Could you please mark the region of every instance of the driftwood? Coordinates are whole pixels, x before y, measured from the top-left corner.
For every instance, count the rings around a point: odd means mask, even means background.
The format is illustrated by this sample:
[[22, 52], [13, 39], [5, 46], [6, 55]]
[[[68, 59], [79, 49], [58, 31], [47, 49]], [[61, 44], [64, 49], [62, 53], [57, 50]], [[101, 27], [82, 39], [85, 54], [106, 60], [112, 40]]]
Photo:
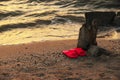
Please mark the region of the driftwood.
[[119, 26], [120, 26], [120, 12], [118, 12], [114, 19], [114, 23], [113, 21], [114, 25]]
[[114, 19], [116, 15], [116, 13], [114, 12], [87, 12], [86, 14], [85, 12], [86, 23], [91, 25], [92, 21], [95, 19], [99, 20], [98, 21], [98, 26], [105, 26], [113, 24]]

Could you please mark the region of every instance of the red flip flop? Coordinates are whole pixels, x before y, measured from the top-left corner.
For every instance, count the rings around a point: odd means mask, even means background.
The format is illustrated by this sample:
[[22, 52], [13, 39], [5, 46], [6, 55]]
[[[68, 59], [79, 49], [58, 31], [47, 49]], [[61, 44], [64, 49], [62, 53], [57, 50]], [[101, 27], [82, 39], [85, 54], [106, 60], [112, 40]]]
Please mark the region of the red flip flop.
[[76, 53], [80, 56], [86, 56], [86, 51], [81, 48], [75, 48]]
[[81, 48], [76, 48], [72, 49], [63, 51], [63, 54], [70, 58], [78, 58], [80, 56], [86, 56], [85, 50], [84, 50]]
[[64, 53], [67, 57], [72, 58], [78, 58], [79, 56], [74, 49], [70, 49], [72, 50], [67, 50], [63, 51], [63, 55]]

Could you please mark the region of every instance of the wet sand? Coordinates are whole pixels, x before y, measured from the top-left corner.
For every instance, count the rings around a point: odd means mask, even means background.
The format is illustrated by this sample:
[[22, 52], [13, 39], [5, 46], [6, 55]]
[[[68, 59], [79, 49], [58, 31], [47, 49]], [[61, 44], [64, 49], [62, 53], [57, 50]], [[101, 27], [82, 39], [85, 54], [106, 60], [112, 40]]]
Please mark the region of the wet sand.
[[38, 54], [42, 53], [46, 54], [45, 53], [59, 52], [65, 49], [69, 49], [75, 47], [76, 47], [76, 40], [58, 40], [56, 41], [48, 41], [40, 42], [36, 42], [25, 44], [11, 45], [6, 45], [0, 46], [0, 52], [2, 52], [0, 55], [1, 59], [3, 57], [15, 56], [25, 54], [31, 54], [38, 53], [36, 54], [40, 53]]

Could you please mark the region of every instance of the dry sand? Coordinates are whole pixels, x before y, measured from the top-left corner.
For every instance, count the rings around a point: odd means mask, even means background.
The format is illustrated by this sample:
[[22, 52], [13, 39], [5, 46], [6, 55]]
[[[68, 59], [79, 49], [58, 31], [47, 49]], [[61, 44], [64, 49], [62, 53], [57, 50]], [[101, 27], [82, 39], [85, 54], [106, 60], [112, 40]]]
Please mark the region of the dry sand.
[[120, 54], [119, 56], [120, 48], [120, 40], [98, 40], [98, 44], [102, 47], [113, 52], [112, 55], [113, 56], [102, 56], [98, 58], [90, 57], [91, 56], [85, 57], [80, 57], [77, 59], [70, 59], [64, 55], [62, 54], [62, 50], [70, 49], [76, 47], [77, 40], [60, 40], [58, 41], [50, 41], [34, 43], [26, 44], [4, 46], [0, 46], [0, 53], [1, 51], [0, 58], [0, 80], [119, 80], [120, 78], [119, 73], [120, 75], [120, 67], [119, 69], [120, 63]]

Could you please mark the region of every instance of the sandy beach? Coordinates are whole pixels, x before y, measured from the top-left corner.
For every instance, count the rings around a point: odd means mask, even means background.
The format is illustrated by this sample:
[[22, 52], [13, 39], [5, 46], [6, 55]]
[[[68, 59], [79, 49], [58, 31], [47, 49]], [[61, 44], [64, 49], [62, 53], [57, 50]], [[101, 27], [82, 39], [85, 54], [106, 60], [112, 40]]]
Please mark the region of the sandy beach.
[[77, 40], [60, 40], [58, 41], [51, 41], [41, 42], [26, 44], [14, 45], [4, 46], [0, 46], [0, 53], [1, 51], [0, 58], [0, 79], [3, 80], [54, 80], [81, 80], [79, 79], [86, 80], [102, 80], [100, 79], [107, 80], [119, 80], [120, 78], [119, 76], [120, 72], [119, 68], [120, 54], [119, 56], [120, 48], [120, 40], [98, 40], [98, 45], [108, 50], [113, 52], [112, 56], [102, 56], [98, 58], [90, 57], [88, 56], [84, 57], [80, 57], [76, 59], [71, 59], [62, 54], [62, 50], [66, 50], [77, 47], [76, 46]]
[[120, 63], [120, 29], [118, 25], [118, 27], [112, 26], [100, 27], [104, 29], [98, 33], [97, 38], [98, 46], [99, 46], [113, 53], [109, 56], [107, 56], [103, 55], [99, 57], [94, 57], [90, 56], [80, 57], [76, 59], [71, 59], [62, 54], [63, 49], [64, 50], [68, 50], [76, 47], [77, 44], [78, 34], [82, 24], [85, 22], [85, 18], [84, 14], [85, 12], [96, 11], [115, 11], [119, 12], [119, 3], [115, 0], [115, 2], [111, 0], [97, 0], [99, 1], [91, 0], [73, 0], [33, 0], [35, 1], [29, 0], [4, 0], [0, 1], [0, 80], [120, 80], [120, 67], [119, 69]]

